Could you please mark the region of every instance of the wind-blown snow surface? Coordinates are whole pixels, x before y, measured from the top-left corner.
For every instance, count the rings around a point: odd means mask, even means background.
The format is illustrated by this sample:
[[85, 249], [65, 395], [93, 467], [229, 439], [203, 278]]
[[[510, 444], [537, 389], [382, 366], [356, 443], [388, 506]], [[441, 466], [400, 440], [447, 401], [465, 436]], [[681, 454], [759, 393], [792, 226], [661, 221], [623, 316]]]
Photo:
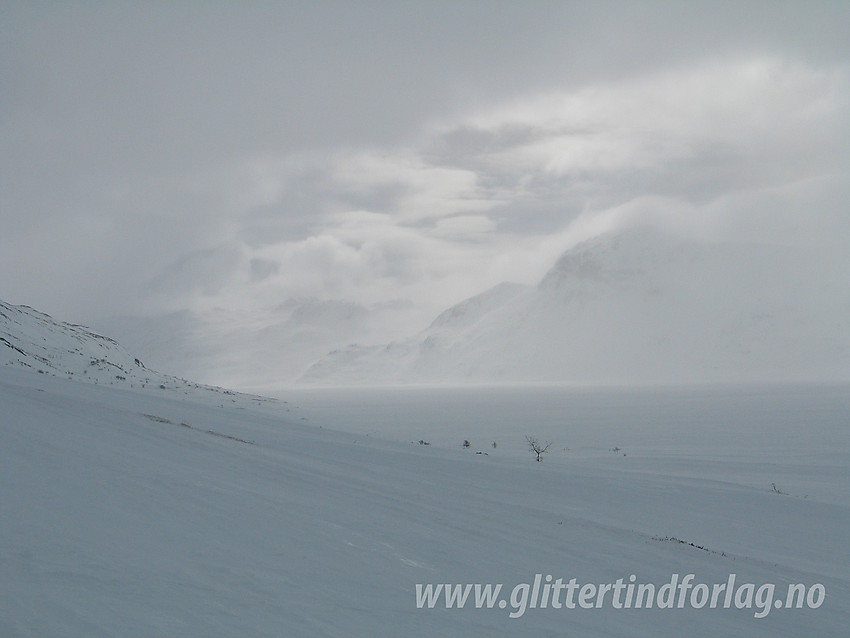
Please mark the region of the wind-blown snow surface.
[[380, 346], [353, 346], [337, 350], [313, 365], [301, 379], [310, 384], [357, 385], [412, 383], [507, 383], [637, 384], [697, 382], [850, 380], [850, 294], [842, 268], [825, 258], [813, 260], [814, 249], [766, 244], [701, 241], [679, 237], [649, 226], [638, 226], [590, 239], [567, 251], [535, 287], [499, 286], [448, 310], [417, 336]]
[[[682, 423], [677, 445], [666, 446], [642, 413], [636, 424], [655, 445], [613, 451], [591, 447], [588, 436], [561, 441], [541, 464], [505, 441], [486, 455], [440, 443], [426, 420], [415, 429], [436, 442], [429, 446], [337, 431], [319, 425], [363, 425], [364, 417], [341, 411], [329, 420], [310, 410], [286, 412], [286, 404], [204, 391], [190, 392], [87, 383], [9, 365], [0, 367], [0, 636], [519, 636], [843, 636], [850, 616], [848, 450], [846, 388], [812, 389], [794, 440], [785, 444], [791, 419], [765, 440], [762, 456], [752, 444], [767, 428], [773, 407], [741, 415], [735, 423], [745, 429], [752, 420], [755, 437], [723, 427], [706, 453], [703, 415]], [[738, 583], [775, 583], [779, 599], [789, 583], [824, 584], [827, 598], [818, 609], [770, 609], [766, 618], [754, 618], [754, 609], [528, 609], [520, 619], [510, 619], [511, 609], [416, 609], [416, 583], [505, 583], [506, 592], [538, 573], [585, 583], [611, 583], [634, 574], [639, 582], [663, 585], [675, 574], [695, 573], [697, 582], [723, 583], [735, 572]], [[459, 395], [444, 404], [446, 418], [456, 415], [457, 436], [484, 441], [479, 395]], [[515, 439], [539, 426], [533, 394], [514, 400]], [[656, 411], [663, 417], [670, 405], [660, 399]], [[633, 410], [626, 400], [620, 413], [625, 420]], [[728, 412], [749, 404], [731, 401]], [[26, 353], [37, 344], [15, 344]], [[693, 442], [684, 434], [697, 428]]]

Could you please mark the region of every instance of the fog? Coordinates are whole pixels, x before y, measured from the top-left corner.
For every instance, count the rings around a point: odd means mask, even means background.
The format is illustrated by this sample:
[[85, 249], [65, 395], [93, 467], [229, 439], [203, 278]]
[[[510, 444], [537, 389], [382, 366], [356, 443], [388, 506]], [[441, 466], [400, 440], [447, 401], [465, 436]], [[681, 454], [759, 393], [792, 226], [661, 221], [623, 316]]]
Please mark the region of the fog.
[[[224, 3], [7, 3], [1, 11], [0, 295], [7, 302], [32, 305], [61, 319], [94, 325], [176, 374], [202, 372], [205, 380], [247, 386], [266, 376], [295, 381], [329, 350], [352, 344], [381, 345], [419, 335], [441, 311], [505, 281], [536, 287], [564, 254], [587, 240], [645, 224], [681, 241], [682, 250], [758, 255], [762, 246], [789, 261], [753, 260], [746, 284], [781, 305], [769, 310], [808, 367], [847, 372], [847, 294], [840, 273], [850, 271], [850, 225], [848, 221], [850, 9], [845, 3], [748, 2], [735, 5], [643, 3]], [[707, 292], [729, 285], [719, 269], [688, 270], [688, 259], [652, 265], [677, 290], [696, 280]], [[606, 308], [625, 324], [639, 323], [647, 308], [624, 301]], [[600, 321], [581, 324], [590, 342], [604, 342], [612, 326]], [[820, 350], [811, 348], [811, 331], [831, 331]], [[738, 286], [727, 306], [727, 317], [748, 291]]]

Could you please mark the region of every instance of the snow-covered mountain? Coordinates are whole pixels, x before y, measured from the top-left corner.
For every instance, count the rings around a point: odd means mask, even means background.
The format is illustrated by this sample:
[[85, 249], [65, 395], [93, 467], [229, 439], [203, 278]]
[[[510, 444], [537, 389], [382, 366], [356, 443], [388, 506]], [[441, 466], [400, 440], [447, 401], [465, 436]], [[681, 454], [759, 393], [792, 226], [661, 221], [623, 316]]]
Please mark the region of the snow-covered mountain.
[[0, 301], [0, 366], [27, 370], [39, 374], [102, 385], [169, 395], [188, 396], [243, 406], [261, 404], [272, 400], [194, 382], [150, 369], [137, 357], [131, 354], [114, 339], [100, 335], [86, 327], [57, 320], [28, 306], [17, 306]]
[[261, 391], [266, 386], [278, 387], [295, 381], [314, 363], [330, 351], [349, 344], [386, 340], [386, 325], [400, 323], [407, 309], [389, 304], [384, 307], [367, 307], [354, 301], [298, 297], [288, 299], [263, 310], [254, 309], [248, 313], [238, 307], [212, 309], [204, 312], [188, 311], [145, 317], [116, 317], [97, 320], [97, 328], [112, 335], [135, 352], [142, 352], [152, 365], [204, 382], [251, 388]]
[[301, 380], [309, 383], [330, 384], [481, 382], [645, 383], [849, 379], [850, 375], [850, 327], [842, 317], [850, 317], [850, 291], [838, 269], [814, 270], [809, 252], [784, 246], [747, 243], [714, 243], [674, 237], [652, 227], [639, 227], [590, 239], [566, 252], [534, 288], [504, 284], [447, 310], [419, 335], [382, 346], [352, 346], [334, 351], [311, 367]]

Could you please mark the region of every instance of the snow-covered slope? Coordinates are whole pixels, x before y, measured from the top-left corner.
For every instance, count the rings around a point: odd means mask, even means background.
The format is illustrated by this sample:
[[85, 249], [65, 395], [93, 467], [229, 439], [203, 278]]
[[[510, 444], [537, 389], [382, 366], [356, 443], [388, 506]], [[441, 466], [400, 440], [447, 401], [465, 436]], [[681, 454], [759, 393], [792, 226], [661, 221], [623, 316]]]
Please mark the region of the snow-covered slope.
[[82, 326], [56, 321], [50, 316], [26, 306], [14, 306], [0, 301], [0, 342], [7, 347], [2, 352], [1, 364], [20, 366], [46, 374], [82, 375], [93, 382], [107, 382], [115, 379], [126, 380], [127, 375], [138, 378], [138, 370], [146, 370], [141, 361], [131, 356], [112, 339], [97, 334]]
[[[847, 392], [831, 387], [812, 393], [807, 421], [792, 429], [801, 442], [791, 446], [779, 435], [754, 448], [741, 445], [736, 433], [755, 420], [751, 440], [771, 424], [765, 413], [738, 415], [735, 427], [717, 430], [708, 454], [701, 420], [680, 423], [678, 447], [599, 450], [580, 442], [567, 452], [560, 443], [541, 464], [503, 444], [482, 455], [462, 448], [391, 441], [316, 425], [346, 427], [351, 410], [312, 425], [286, 411], [286, 406], [194, 386], [140, 387], [143, 379], [159, 380], [111, 341], [25, 308], [3, 305], [6, 364], [0, 367], [0, 626], [1, 636], [285, 636], [289, 637], [460, 636], [645, 636], [718, 635], [758, 637], [843, 636], [850, 608], [849, 551], [850, 495], [847, 491]], [[787, 585], [822, 586], [825, 596], [816, 607], [778, 608], [742, 593], [743, 608], [617, 609], [609, 598], [600, 608], [554, 608], [520, 604], [524, 582], [529, 593], [536, 574], [597, 585], [633, 579], [659, 587], [692, 572], [696, 584], [750, 583], [776, 586], [775, 600], [784, 602]], [[417, 584], [501, 583], [505, 587], [491, 609], [448, 609], [442, 597], [432, 609], [416, 607]], [[513, 402], [522, 418], [500, 435], [519, 439], [539, 426], [536, 399]], [[483, 440], [476, 428], [477, 399], [461, 410], [451, 410], [459, 434]], [[403, 404], [394, 417], [399, 423], [410, 417]], [[596, 430], [590, 411], [584, 442]], [[618, 414], [633, 415], [627, 400]], [[431, 439], [427, 421], [417, 430]], [[733, 414], [748, 402], [727, 405]]]
[[[16, 636], [340, 636], [559, 636], [633, 636], [730, 635], [754, 637], [843, 636], [850, 607], [846, 534], [850, 520], [846, 489], [846, 447], [825, 456], [772, 457], [759, 467], [764, 479], [758, 487], [748, 485], [754, 470], [750, 460], [732, 455], [715, 464], [695, 451], [673, 458], [636, 453], [553, 453], [541, 465], [524, 456], [477, 455], [465, 450], [389, 442], [322, 429], [260, 411], [60, 379], [5, 367], [0, 370], [0, 498], [0, 635]], [[783, 602], [788, 584], [823, 585], [827, 599], [817, 609], [767, 609], [767, 618], [755, 618], [759, 608], [683, 609], [527, 609], [519, 619], [509, 596], [517, 585], [534, 581], [535, 574], [596, 584], [630, 579], [659, 586], [693, 572], [697, 583], [724, 584], [735, 573], [738, 584], [773, 584]], [[441, 598], [434, 609], [416, 608], [416, 584], [503, 583], [505, 607], [448, 609]], [[795, 479], [800, 472], [822, 489], [820, 496], [799, 492]], [[534, 421], [533, 409], [517, 427], [516, 437]]]
[[0, 366], [18, 368], [40, 374], [97, 384], [120, 387], [142, 391], [200, 397], [213, 402], [225, 402], [245, 406], [273, 401], [267, 398], [238, 393], [215, 386], [203, 385], [147, 368], [140, 359], [129, 353], [115, 340], [98, 334], [83, 326], [57, 321], [48, 315], [27, 306], [17, 306], [0, 301]]
[[450, 309], [418, 336], [379, 347], [351, 347], [337, 350], [313, 365], [303, 377], [304, 382], [333, 384], [482, 382], [651, 383], [739, 381], [794, 381], [850, 378], [850, 291], [839, 268], [816, 270], [809, 252], [784, 246], [702, 242], [671, 236], [649, 227], [639, 227], [591, 239], [566, 252], [535, 288], [499, 288]]

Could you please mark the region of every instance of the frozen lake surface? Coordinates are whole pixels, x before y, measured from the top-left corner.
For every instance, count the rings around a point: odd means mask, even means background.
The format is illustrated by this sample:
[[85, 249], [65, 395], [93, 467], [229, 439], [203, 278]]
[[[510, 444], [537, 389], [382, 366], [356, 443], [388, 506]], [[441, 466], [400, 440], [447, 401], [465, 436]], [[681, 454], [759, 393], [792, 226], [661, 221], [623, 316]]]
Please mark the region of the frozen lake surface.
[[850, 505], [850, 385], [830, 385], [784, 385], [578, 388], [561, 386], [325, 388], [287, 390], [283, 395], [300, 407], [310, 423], [367, 436], [407, 442], [425, 440], [436, 446], [459, 449], [464, 440], [470, 440], [472, 451], [484, 451], [493, 456], [528, 456], [525, 434], [553, 442], [547, 463], [592, 462], [612, 457], [614, 448], [626, 456], [621, 466], [649, 470], [663, 460], [666, 472], [680, 467], [689, 474], [723, 479], [733, 465], [737, 476], [754, 487], [770, 488], [771, 482], [801, 495], [811, 494]]

